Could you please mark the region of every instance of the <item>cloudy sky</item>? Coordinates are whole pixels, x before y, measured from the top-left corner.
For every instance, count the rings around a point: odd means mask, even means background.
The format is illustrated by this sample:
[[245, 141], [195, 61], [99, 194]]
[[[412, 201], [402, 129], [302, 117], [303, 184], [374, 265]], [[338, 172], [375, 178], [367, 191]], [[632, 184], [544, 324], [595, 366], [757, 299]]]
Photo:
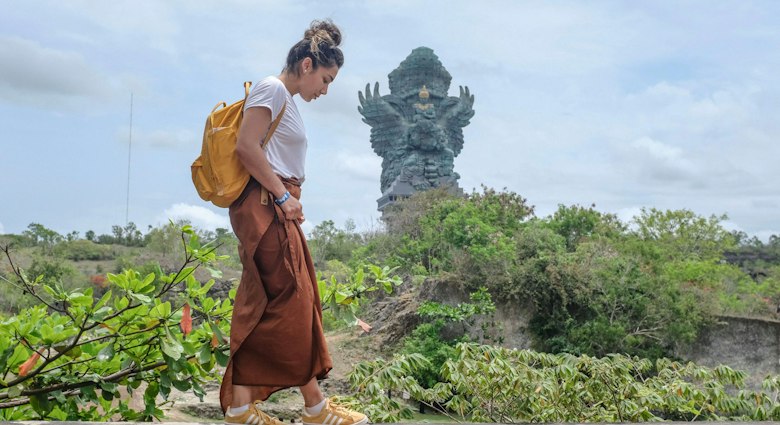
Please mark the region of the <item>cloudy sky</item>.
[[306, 181], [302, 200], [309, 227], [330, 218], [340, 225], [350, 218], [361, 228], [375, 227], [381, 161], [370, 148], [368, 128], [357, 111], [358, 91], [378, 81], [381, 94], [388, 94], [387, 75], [417, 46], [431, 47], [452, 75], [451, 96], [464, 84], [475, 94], [475, 115], [465, 132], [465, 147], [454, 163], [466, 191], [483, 184], [524, 195], [543, 217], [562, 204], [596, 205], [596, 209], [629, 218], [643, 207], [690, 209], [702, 215], [729, 214], [728, 226], [762, 237], [780, 233], [780, 118], [780, 2], [772, 1], [478, 1], [386, 1], [180, 0], [162, 1], [116, 0], [0, 1], [0, 233], [20, 233], [33, 221], [65, 234], [70, 231], [108, 233], [114, 224], [125, 224], [126, 216], [141, 229], [183, 217], [204, 228], [229, 227], [226, 211], [200, 201], [191, 184], [189, 167], [200, 148], [204, 118], [218, 100], [236, 100], [243, 95], [242, 82], [279, 74], [287, 51], [314, 18], [330, 17], [343, 29], [346, 62], [327, 95], [312, 103], [298, 102], [309, 134]]

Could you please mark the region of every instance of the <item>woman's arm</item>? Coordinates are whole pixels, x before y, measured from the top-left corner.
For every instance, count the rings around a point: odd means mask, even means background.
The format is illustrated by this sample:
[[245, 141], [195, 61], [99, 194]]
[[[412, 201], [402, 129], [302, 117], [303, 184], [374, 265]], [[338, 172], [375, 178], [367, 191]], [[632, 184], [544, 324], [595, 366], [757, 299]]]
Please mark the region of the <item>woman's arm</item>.
[[[237, 140], [236, 151], [240, 161], [253, 177], [277, 199], [287, 191], [282, 182], [272, 169], [261, 146], [261, 142], [264, 138], [271, 123], [271, 110], [265, 107], [249, 107], [244, 113]], [[303, 216], [301, 203], [292, 196], [280, 206], [288, 220], [301, 219]]]

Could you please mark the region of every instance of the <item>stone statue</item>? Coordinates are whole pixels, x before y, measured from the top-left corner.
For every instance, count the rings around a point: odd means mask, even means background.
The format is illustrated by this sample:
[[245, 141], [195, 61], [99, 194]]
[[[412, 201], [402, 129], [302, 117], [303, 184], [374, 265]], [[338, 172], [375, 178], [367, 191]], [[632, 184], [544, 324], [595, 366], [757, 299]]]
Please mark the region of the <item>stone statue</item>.
[[363, 121], [372, 127], [370, 139], [374, 151], [383, 158], [380, 187], [384, 197], [379, 200], [379, 210], [383, 209], [383, 200], [392, 201], [398, 196], [409, 196], [413, 192], [447, 185], [456, 188], [459, 176], [454, 170], [454, 159], [462, 150], [464, 141], [462, 128], [466, 126], [474, 113], [473, 107], [474, 96], [470, 94], [468, 87], [460, 87], [460, 97], [448, 96], [451, 77], [432, 50], [426, 47], [418, 47], [389, 75], [390, 95], [380, 96], [377, 82], [372, 94], [369, 83], [364, 94], [359, 92], [360, 105], [357, 110], [364, 116]]

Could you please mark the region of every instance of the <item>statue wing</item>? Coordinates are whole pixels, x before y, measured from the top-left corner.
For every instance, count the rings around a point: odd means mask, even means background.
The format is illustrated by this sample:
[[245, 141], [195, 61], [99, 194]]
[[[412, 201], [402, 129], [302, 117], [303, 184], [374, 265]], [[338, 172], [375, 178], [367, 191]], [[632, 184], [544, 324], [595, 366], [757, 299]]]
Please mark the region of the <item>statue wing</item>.
[[393, 95], [379, 96], [379, 86], [377, 82], [372, 93], [368, 84], [366, 87], [365, 96], [359, 91], [360, 106], [357, 108], [363, 117], [363, 121], [371, 127], [370, 139], [373, 150], [380, 156], [385, 157], [395, 145], [401, 142], [406, 128], [402, 105]]
[[449, 147], [456, 157], [462, 151], [464, 141], [462, 128], [468, 125], [475, 112], [473, 109], [474, 95], [470, 93], [468, 87], [460, 86], [460, 97], [449, 97], [443, 100], [439, 107], [440, 111], [438, 121], [447, 135]]

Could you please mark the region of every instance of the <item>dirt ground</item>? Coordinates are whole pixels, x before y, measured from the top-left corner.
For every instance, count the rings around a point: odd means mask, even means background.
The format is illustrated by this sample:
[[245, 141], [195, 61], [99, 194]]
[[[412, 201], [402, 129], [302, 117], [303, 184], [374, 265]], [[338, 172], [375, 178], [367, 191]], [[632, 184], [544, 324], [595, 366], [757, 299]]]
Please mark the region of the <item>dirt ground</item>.
[[[334, 367], [327, 379], [321, 382], [321, 387], [325, 396], [349, 394], [349, 385], [347, 379], [347, 375], [357, 363], [367, 360], [374, 360], [379, 354], [377, 339], [373, 335], [364, 333], [359, 327], [326, 333], [328, 344]], [[219, 404], [219, 383], [211, 383], [205, 388], [207, 393], [202, 402], [190, 392], [184, 393], [173, 390], [169, 398], [173, 403], [166, 411], [166, 422], [199, 422], [211, 420], [221, 420], [223, 416]], [[286, 422], [300, 422], [300, 418], [303, 401], [299, 391], [295, 388], [280, 391], [271, 396], [264, 404], [263, 410]]]

